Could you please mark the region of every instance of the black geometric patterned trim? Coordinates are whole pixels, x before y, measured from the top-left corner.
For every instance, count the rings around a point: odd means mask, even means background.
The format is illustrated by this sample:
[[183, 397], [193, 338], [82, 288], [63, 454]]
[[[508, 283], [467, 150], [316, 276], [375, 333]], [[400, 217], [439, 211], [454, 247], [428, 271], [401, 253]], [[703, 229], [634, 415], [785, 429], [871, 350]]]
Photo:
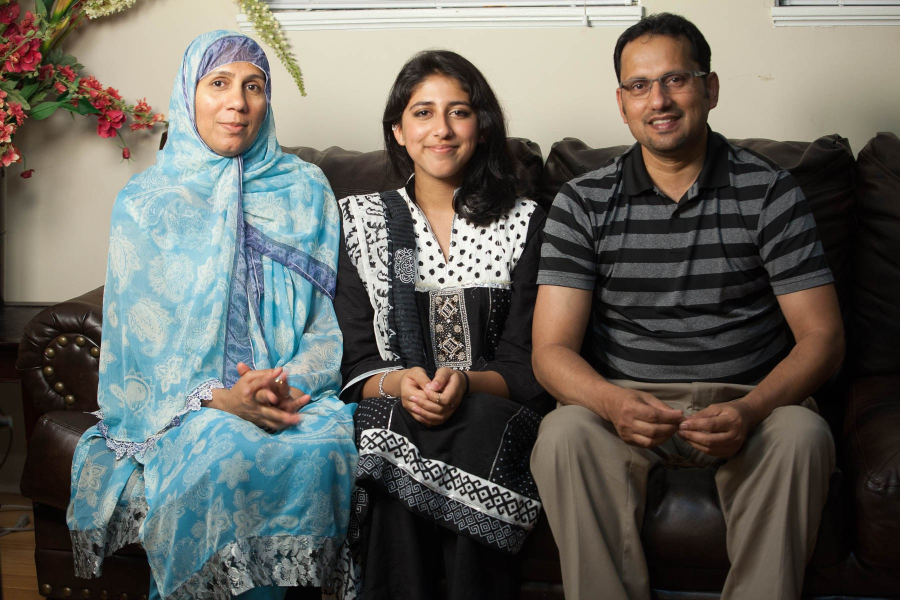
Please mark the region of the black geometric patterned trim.
[[[530, 529], [534, 527], [541, 510], [541, 503], [539, 499], [521, 495], [501, 485], [472, 474], [450, 464], [422, 457], [418, 449], [406, 438], [400, 434], [386, 429], [367, 429], [358, 436], [360, 464], [366, 461], [367, 468], [374, 469], [384, 467], [380, 463], [389, 463], [398, 467], [417, 481], [440, 494], [455, 498], [479, 512], [496, 519]], [[360, 475], [364, 474], [363, 466], [357, 469]], [[380, 459], [373, 462], [370, 457]]]
[[460, 534], [465, 535], [485, 545], [507, 554], [515, 554], [520, 551], [540, 512], [540, 505], [532, 511], [530, 526], [515, 524], [500, 520], [477, 510], [455, 499], [442, 494], [423, 485], [404, 470], [379, 456], [368, 455], [360, 458], [358, 469], [358, 479], [366, 479], [375, 481], [390, 495], [404, 503], [409, 510]]

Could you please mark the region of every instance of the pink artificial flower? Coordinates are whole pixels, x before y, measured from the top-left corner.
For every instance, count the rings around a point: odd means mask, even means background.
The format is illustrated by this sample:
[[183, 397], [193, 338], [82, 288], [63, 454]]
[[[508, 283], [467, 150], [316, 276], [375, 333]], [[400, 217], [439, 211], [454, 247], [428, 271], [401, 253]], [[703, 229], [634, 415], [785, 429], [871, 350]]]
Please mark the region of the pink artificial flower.
[[139, 122], [132, 122], [130, 126], [131, 131], [137, 131], [147, 129], [151, 129], [153, 125], [149, 123]]
[[122, 97], [119, 92], [115, 89], [111, 87], [107, 87], [109, 88], [106, 88], [106, 93], [113, 97], [113, 98], [117, 100], [121, 100], [123, 98]]
[[93, 90], [92, 89], [89, 93], [92, 99], [91, 103], [93, 107], [102, 112], [105, 112], [108, 107], [112, 105], [112, 100], [107, 96]]
[[40, 63], [42, 56], [39, 50], [41, 43], [40, 39], [25, 40], [23, 35], [19, 34], [12, 34], [9, 39], [16, 49], [9, 57], [4, 65], [5, 71], [17, 73], [25, 71], [35, 71]]
[[98, 80], [93, 76], [87, 76], [89, 77], [82, 78], [79, 83], [79, 87], [84, 89], [103, 90], [102, 86]]
[[10, 145], [0, 158], [0, 163], [3, 167], [7, 167], [16, 162], [20, 161], [20, 156], [17, 149], [12, 145]]
[[27, 179], [32, 177], [34, 170], [35, 169], [30, 169], [23, 171], [20, 175], [22, 178]]
[[134, 113], [144, 113], [148, 114], [152, 111], [152, 107], [146, 102], [146, 98], [145, 98], [138, 101], [134, 108]]
[[98, 126], [97, 131], [99, 136], [105, 138], [115, 137], [117, 135], [116, 130], [122, 127], [126, 118], [122, 110], [109, 110], [102, 114], [98, 118]]
[[11, 143], [12, 137], [16, 130], [15, 125], [11, 124], [0, 124], [0, 144], [6, 144]]
[[9, 117], [15, 117], [17, 125], [21, 126], [26, 118], [25, 114], [20, 103], [14, 102], [10, 102], [8, 105], [8, 113], [7, 113]]
[[38, 77], [40, 81], [45, 81], [51, 78], [54, 74], [54, 67], [51, 65], [44, 65], [38, 68]]
[[43, 57], [39, 50], [41, 45], [41, 39], [34, 39], [30, 41], [30, 49], [26, 48], [20, 59], [20, 66], [22, 71], [35, 71], [40, 64]]
[[156, 123], [161, 122], [165, 120], [165, 116], [164, 115], [160, 113], [156, 113], [153, 117], [153, 123]]
[[67, 90], [66, 86], [62, 83], [57, 81], [56, 83], [55, 81], [54, 87], [59, 94], [63, 94]]
[[126, 147], [127, 148], [123, 148], [122, 153], [123, 159], [128, 161], [131, 157], [131, 155], [130, 150]]
[[9, 25], [18, 19], [20, 12], [20, 6], [16, 3], [12, 3], [0, 7], [0, 23]]
[[27, 11], [23, 19], [14, 25], [20, 34], [25, 35], [28, 31], [37, 29], [37, 26], [35, 24], [35, 15], [31, 11]]
[[76, 76], [75, 72], [68, 66], [63, 66], [59, 68], [59, 73], [65, 77], [69, 82], [73, 82], [75, 80]]
[[16, 73], [22, 70], [18, 67], [18, 63], [20, 59], [20, 56], [16, 51], [8, 56], [6, 61], [3, 65], [3, 70], [10, 72]]

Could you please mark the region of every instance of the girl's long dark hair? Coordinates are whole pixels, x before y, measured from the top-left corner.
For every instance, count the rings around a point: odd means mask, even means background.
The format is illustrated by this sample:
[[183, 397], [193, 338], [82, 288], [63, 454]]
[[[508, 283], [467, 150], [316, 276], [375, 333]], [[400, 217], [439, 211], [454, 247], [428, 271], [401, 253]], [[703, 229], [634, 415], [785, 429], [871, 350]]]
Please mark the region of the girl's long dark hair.
[[493, 91], [479, 70], [465, 58], [453, 52], [444, 50], [430, 50], [418, 53], [409, 60], [400, 71], [390, 92], [383, 116], [383, 133], [385, 145], [392, 168], [397, 175], [406, 178], [414, 171], [414, 165], [405, 148], [399, 145], [393, 135], [392, 126], [399, 123], [414, 91], [428, 76], [441, 75], [454, 78], [468, 95], [477, 119], [480, 141], [473, 156], [465, 167], [463, 180], [453, 208], [458, 215], [477, 225], [486, 225], [495, 221], [508, 212], [519, 198], [529, 193], [529, 181], [525, 168], [508, 148], [506, 125], [502, 109]]

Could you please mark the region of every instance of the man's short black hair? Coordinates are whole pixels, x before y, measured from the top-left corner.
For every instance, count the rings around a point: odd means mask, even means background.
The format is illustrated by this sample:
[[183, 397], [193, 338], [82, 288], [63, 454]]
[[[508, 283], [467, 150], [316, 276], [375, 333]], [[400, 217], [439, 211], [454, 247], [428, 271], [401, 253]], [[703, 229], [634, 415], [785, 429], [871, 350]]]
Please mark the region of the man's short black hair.
[[711, 50], [703, 35], [695, 25], [682, 16], [664, 12], [651, 15], [644, 18], [621, 34], [616, 44], [614, 52], [614, 64], [617, 80], [621, 82], [621, 57], [624, 47], [630, 42], [647, 35], [663, 35], [677, 38], [684, 37], [691, 43], [691, 58], [698, 64], [700, 71], [711, 72]]

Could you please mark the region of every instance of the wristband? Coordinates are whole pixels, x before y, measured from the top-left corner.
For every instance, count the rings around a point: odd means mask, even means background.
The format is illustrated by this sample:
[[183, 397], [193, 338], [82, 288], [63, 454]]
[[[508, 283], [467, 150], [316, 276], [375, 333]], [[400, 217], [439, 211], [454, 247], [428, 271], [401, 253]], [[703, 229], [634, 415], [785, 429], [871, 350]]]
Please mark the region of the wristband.
[[469, 377], [466, 371], [459, 370], [458, 373], [462, 374], [465, 379], [465, 389], [463, 395], [464, 396], [468, 395], [470, 390], [470, 382]]

